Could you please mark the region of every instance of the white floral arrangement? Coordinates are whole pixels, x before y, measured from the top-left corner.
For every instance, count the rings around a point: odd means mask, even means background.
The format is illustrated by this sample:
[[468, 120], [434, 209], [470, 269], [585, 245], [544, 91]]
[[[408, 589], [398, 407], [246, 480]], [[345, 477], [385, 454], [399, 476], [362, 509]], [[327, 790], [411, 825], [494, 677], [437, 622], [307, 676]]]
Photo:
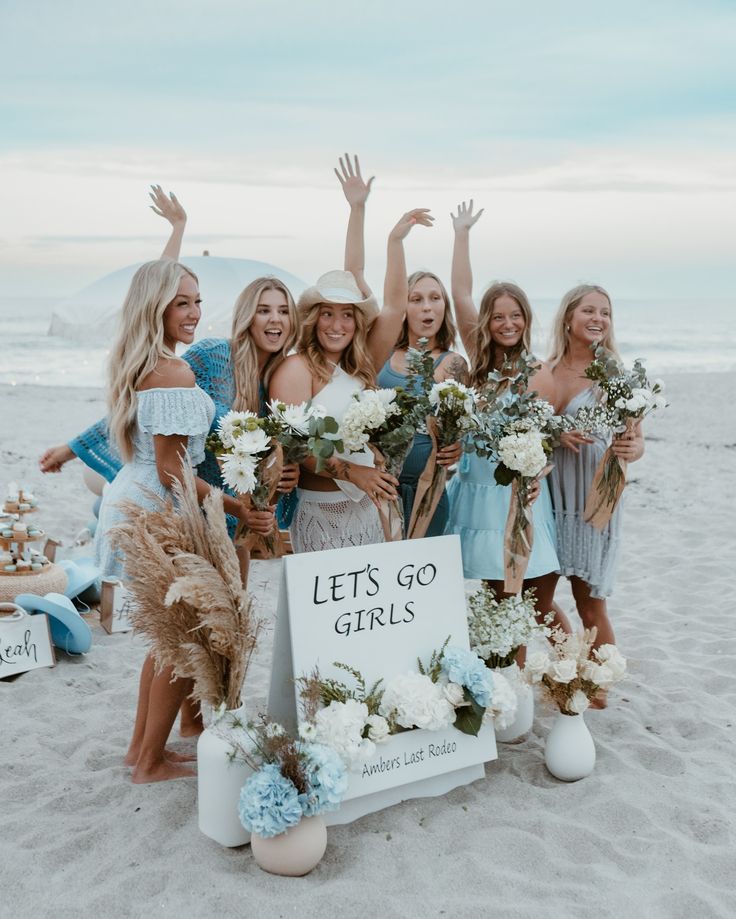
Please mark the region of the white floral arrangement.
[[524, 673], [526, 679], [531, 685], [540, 685], [544, 700], [558, 707], [561, 712], [568, 715], [578, 715], [583, 713], [595, 699], [625, 677], [627, 670], [626, 660], [613, 644], [605, 644], [593, 649], [597, 630], [593, 628], [578, 635], [568, 635], [556, 629], [552, 636], [553, 643], [551, 654], [546, 651], [534, 652], [527, 657]]
[[377, 745], [387, 742], [393, 734], [414, 729], [437, 731], [452, 727], [476, 737], [484, 721], [495, 720], [500, 727], [506, 727], [515, 717], [517, 701], [516, 693], [502, 675], [491, 673], [476, 653], [445, 643], [441, 650], [434, 652], [426, 666], [418, 661], [418, 670], [396, 675], [385, 683], [381, 678], [368, 690], [360, 672], [342, 663], [335, 662], [335, 666], [351, 674], [355, 682], [354, 688], [336, 679], [323, 679], [317, 671], [299, 680], [303, 716], [299, 730], [302, 740], [326, 745], [337, 751], [350, 770], [358, 768], [360, 763], [374, 755]]
[[344, 415], [340, 427], [340, 436], [345, 449], [350, 452], [361, 452], [371, 439], [371, 433], [381, 427], [387, 419], [399, 413], [396, 390], [392, 388], [364, 390], [355, 395]]
[[523, 593], [498, 600], [493, 589], [485, 584], [468, 598], [468, 625], [471, 648], [491, 668], [507, 667], [513, 663], [520, 648], [529, 644], [535, 638], [547, 638], [550, 634], [549, 623], [552, 617], [548, 615], [543, 623], [537, 622], [534, 601], [535, 592], [533, 588]]
[[525, 432], [507, 434], [499, 439], [497, 449], [499, 461], [507, 468], [525, 478], [535, 479], [547, 464], [547, 455], [544, 449], [544, 438], [541, 430], [529, 430]]
[[264, 428], [264, 419], [259, 418], [255, 413], [246, 411], [229, 411], [220, 420], [218, 426], [218, 434], [222, 449], [219, 455], [223, 480], [227, 486], [238, 494], [250, 494], [256, 489], [258, 482], [256, 471], [258, 464], [271, 449], [273, 440]]

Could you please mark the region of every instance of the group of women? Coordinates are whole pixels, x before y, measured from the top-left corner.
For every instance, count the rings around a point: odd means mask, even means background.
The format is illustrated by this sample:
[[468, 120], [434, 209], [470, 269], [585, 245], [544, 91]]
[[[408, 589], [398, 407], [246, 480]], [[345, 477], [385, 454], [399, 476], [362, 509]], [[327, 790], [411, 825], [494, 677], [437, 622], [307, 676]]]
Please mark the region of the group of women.
[[[437, 275], [424, 271], [407, 276], [403, 241], [415, 225], [431, 226], [433, 219], [423, 207], [404, 214], [389, 234], [382, 309], [364, 279], [364, 216], [372, 180], [363, 181], [358, 160], [345, 156], [336, 172], [349, 207], [344, 270], [327, 272], [295, 302], [286, 285], [269, 276], [250, 283], [235, 302], [231, 340], [207, 339], [192, 344], [201, 312], [197, 277], [177, 260], [187, 217], [176, 198], [153, 187], [154, 210], [171, 224], [173, 231], [161, 258], [139, 267], [128, 290], [109, 364], [108, 417], [66, 444], [48, 449], [39, 460], [42, 471], [54, 472], [75, 455], [108, 479], [96, 534], [96, 555], [104, 576], [123, 574], [123, 561], [110, 547], [109, 532], [120, 519], [118, 504], [124, 497], [147, 505], [146, 489], [165, 496], [179, 474], [183, 447], [196, 469], [199, 500], [213, 487], [224, 487], [216, 460], [205, 448], [206, 436], [230, 409], [264, 412], [269, 397], [291, 404], [315, 398], [339, 421], [357, 391], [376, 386], [395, 386], [407, 382], [407, 349], [427, 338], [437, 382], [452, 377], [480, 384], [507, 359], [530, 347], [533, 316], [527, 296], [515, 283], [493, 283], [484, 294], [477, 311], [473, 301], [468, 235], [481, 214], [462, 203], [452, 218], [455, 235], [451, 288], [457, 323], [471, 366], [455, 351], [456, 326], [448, 293]], [[608, 441], [574, 431], [563, 435], [550, 476], [540, 482], [534, 506], [534, 543], [524, 587], [535, 586], [539, 615], [555, 610], [558, 624], [570, 630], [564, 614], [553, 604], [559, 575], [568, 576], [583, 625], [598, 628], [598, 643], [614, 641], [604, 599], [611, 593], [619, 541], [620, 509], [602, 531], [583, 522], [585, 494]], [[248, 509], [231, 495], [225, 497], [225, 510], [257, 533], [268, 534], [277, 526], [289, 526], [295, 553], [368, 544], [384, 540], [377, 508], [383, 499], [401, 497], [408, 521], [417, 483], [432, 448], [428, 436], [419, 432], [399, 478], [375, 467], [372, 451], [334, 456], [319, 473], [312, 460], [283, 470], [278, 504], [262, 512]], [[460, 442], [441, 450], [436, 462], [459, 467], [435, 512], [427, 536], [456, 533], [460, 536], [465, 577], [487, 580], [499, 594], [503, 592], [503, 535], [511, 491], [494, 483], [492, 461], [463, 453]], [[540, 396], [570, 414], [596, 398], [583, 373], [591, 358], [591, 344], [601, 342], [615, 354], [610, 297], [602, 288], [581, 285], [564, 296], [554, 326], [550, 362], [539, 362], [529, 384]], [[147, 782], [193, 774], [165, 746], [180, 707], [183, 733], [200, 729], [199, 715], [187, 701], [189, 685], [166, 671], [157, 672], [149, 656], [141, 676], [136, 726], [126, 760], [135, 782]], [[640, 429], [612, 443], [616, 454], [630, 463], [644, 452]], [[241, 567], [245, 581], [249, 559], [240, 549]], [[192, 346], [178, 359], [176, 344]]]

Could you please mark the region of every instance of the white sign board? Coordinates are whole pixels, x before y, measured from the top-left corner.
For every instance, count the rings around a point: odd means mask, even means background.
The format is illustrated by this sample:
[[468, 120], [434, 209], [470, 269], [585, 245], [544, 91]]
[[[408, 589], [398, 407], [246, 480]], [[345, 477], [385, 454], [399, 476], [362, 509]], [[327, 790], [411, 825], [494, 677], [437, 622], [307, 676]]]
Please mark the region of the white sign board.
[[[6, 677], [43, 667], [54, 667], [55, 659], [48, 624], [48, 617], [44, 614], [29, 615], [12, 604], [0, 604], [0, 678]], [[3, 615], [5, 608], [12, 614], [7, 616]]]
[[129, 615], [133, 601], [132, 596], [128, 590], [118, 579], [102, 579], [102, 584], [100, 610], [100, 623], [108, 633], [127, 632], [133, 628]]
[[[417, 670], [417, 657], [426, 665], [433, 651], [439, 650], [449, 636], [450, 644], [469, 648], [459, 537], [449, 536], [293, 555], [285, 557], [275, 636], [269, 715], [294, 731], [299, 716], [298, 689], [293, 681], [319, 668], [320, 675], [350, 683], [352, 677], [333, 665], [339, 661], [361, 672], [369, 687], [375, 680]], [[339, 813], [327, 815], [329, 822], [343, 822], [411, 797], [439, 794], [484, 776], [483, 763], [496, 758], [495, 737], [492, 725], [484, 725], [476, 738], [453, 727], [437, 732], [414, 730], [392, 736], [388, 742], [377, 746], [375, 755], [352, 771], [349, 788]]]

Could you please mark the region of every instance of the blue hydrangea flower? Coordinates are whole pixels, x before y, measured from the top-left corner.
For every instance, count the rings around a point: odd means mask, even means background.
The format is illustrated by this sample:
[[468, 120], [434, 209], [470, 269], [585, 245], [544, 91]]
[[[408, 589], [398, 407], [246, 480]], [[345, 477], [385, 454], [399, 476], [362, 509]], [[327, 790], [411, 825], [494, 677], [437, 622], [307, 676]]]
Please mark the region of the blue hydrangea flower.
[[485, 663], [474, 652], [454, 646], [445, 649], [442, 661], [442, 670], [450, 681], [464, 686], [470, 693], [477, 704], [485, 708], [491, 703], [492, 685]]
[[249, 777], [241, 790], [239, 801], [239, 814], [241, 822], [248, 831], [265, 838], [273, 837], [298, 824], [302, 817], [302, 811], [297, 790], [293, 783], [282, 775], [279, 766], [274, 763], [269, 763]]
[[300, 795], [300, 801], [305, 816], [312, 816], [338, 808], [347, 789], [349, 780], [347, 770], [341, 758], [332, 748], [321, 744], [306, 743], [299, 746], [304, 758], [304, 765], [310, 789], [308, 794]]

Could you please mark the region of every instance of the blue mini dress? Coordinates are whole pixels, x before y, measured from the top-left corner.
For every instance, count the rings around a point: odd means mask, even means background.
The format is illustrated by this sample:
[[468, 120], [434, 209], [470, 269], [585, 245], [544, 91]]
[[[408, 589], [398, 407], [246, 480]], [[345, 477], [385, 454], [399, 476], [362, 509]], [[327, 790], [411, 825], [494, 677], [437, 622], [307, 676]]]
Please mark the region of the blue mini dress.
[[[450, 507], [446, 533], [460, 535], [464, 575], [467, 579], [504, 580], [504, 535], [510, 503], [511, 487], [498, 485], [494, 477], [496, 462], [473, 453], [464, 453], [457, 470], [447, 489]], [[533, 530], [533, 542], [525, 579], [532, 579], [558, 570], [559, 564], [556, 549], [556, 529], [549, 489], [546, 478], [540, 481], [540, 494], [532, 506]]]
[[[399, 490], [403, 507], [405, 527], [409, 524], [417, 489], [418, 481], [425, 468], [432, 449], [431, 439], [427, 433], [417, 433], [410, 451], [405, 460], [399, 479]], [[425, 536], [430, 537], [443, 535], [448, 520], [449, 506], [446, 489], [440, 499]], [[408, 378], [391, 367], [389, 358], [377, 376], [377, 385], [383, 388], [406, 387]], [[449, 352], [443, 352], [434, 362], [434, 369], [436, 369]]]

